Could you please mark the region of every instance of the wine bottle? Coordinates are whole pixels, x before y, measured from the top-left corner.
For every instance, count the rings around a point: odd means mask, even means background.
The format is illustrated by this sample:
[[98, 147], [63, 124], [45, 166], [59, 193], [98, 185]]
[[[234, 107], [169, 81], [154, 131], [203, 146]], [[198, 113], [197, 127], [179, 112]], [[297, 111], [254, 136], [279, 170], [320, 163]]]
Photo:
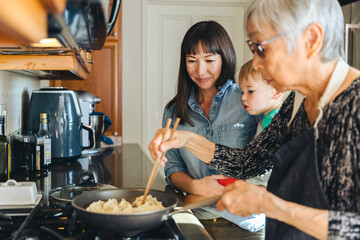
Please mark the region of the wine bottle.
[[37, 138], [37, 150], [40, 150], [40, 169], [43, 169], [47, 167], [51, 164], [51, 135], [48, 129], [47, 114], [45, 113], [40, 113], [40, 125], [39, 130], [36, 136]]

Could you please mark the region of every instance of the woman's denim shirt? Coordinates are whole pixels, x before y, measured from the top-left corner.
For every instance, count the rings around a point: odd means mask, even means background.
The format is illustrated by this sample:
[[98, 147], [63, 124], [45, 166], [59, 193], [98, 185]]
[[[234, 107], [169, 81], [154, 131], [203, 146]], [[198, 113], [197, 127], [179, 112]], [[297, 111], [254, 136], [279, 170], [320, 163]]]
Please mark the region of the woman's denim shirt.
[[[206, 118], [202, 109], [195, 98], [195, 90], [192, 89], [188, 102], [189, 116], [195, 126], [193, 127], [187, 123], [178, 125], [177, 129], [190, 131], [198, 134], [213, 142], [232, 147], [242, 148], [252, 140], [256, 132], [257, 124], [257, 117], [249, 115], [247, 111], [243, 108], [241, 97], [242, 95], [238, 85], [228, 80], [225, 85], [221, 86], [212, 101], [209, 118]], [[198, 159], [191, 153], [184, 148], [168, 150], [166, 156], [168, 160], [165, 166], [165, 170], [166, 182], [173, 187], [174, 187], [169, 178], [174, 172], [184, 172], [194, 179], [199, 179], [207, 176], [221, 173], [211, 168], [206, 164]], [[162, 125], [164, 127], [168, 118], [172, 118], [172, 124], [174, 124], [176, 117], [175, 104], [164, 110]]]

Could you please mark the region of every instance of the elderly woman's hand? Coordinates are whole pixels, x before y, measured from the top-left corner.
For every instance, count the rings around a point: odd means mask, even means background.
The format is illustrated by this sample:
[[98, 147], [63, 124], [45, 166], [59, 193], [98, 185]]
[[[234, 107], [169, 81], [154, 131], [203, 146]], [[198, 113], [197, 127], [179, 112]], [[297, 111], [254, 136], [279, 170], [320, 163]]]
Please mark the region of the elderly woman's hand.
[[[154, 139], [149, 143], [148, 148], [150, 152], [151, 156], [154, 160], [159, 160], [163, 152], [165, 152], [173, 148], [180, 148], [184, 146], [188, 140], [189, 138], [189, 132], [176, 130], [173, 135], [171, 139], [169, 139], [170, 137], [170, 131], [165, 132], [165, 128], [163, 129], [158, 129], [156, 133]], [[161, 143], [162, 141], [163, 135], [164, 137], [163, 143]], [[166, 161], [166, 158], [163, 159]]]
[[[165, 133], [165, 129], [161, 129], [156, 132], [155, 137], [148, 146], [151, 156], [154, 160], [158, 161], [163, 153], [173, 148], [179, 148], [184, 147], [192, 153], [198, 158], [206, 163], [210, 163], [213, 158], [215, 150], [215, 144], [209, 141], [205, 138], [199, 135], [192, 132], [176, 130], [170, 140], [170, 131]], [[163, 135], [164, 136], [163, 143], [161, 143]]]
[[257, 186], [243, 181], [236, 181], [236, 182], [227, 186], [224, 190], [222, 198], [218, 201], [217, 205], [217, 209], [220, 211], [226, 210], [231, 213], [245, 217], [258, 213], [262, 213], [262, 203], [264, 195], [267, 193], [266, 189]]

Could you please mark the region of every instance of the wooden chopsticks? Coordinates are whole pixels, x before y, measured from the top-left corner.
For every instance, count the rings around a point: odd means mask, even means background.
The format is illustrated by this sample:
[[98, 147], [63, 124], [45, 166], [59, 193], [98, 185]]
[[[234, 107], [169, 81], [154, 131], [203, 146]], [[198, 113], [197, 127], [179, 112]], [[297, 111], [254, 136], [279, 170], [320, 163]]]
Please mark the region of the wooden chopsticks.
[[[165, 156], [166, 152], [163, 152], [160, 158], [160, 161], [155, 161], [146, 187], [143, 199], [141, 204], [144, 204], [146, 200], [146, 198], [155, 179], [159, 169], [161, 162]], [[164, 134], [163, 134], [161, 143], [165, 142], [164, 141], [165, 136], [170, 127], [171, 121], [172, 121], [170, 117], [167, 121]], [[175, 131], [180, 121], [180, 118], [177, 118], [174, 125], [172, 130], [171, 131], [170, 139], [172, 138]]]

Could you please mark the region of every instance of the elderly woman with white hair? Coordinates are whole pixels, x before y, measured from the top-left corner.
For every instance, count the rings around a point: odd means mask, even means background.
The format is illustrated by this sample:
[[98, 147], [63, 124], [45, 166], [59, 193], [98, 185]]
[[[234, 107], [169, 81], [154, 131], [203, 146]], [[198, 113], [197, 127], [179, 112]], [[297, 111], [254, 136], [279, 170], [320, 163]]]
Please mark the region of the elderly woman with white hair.
[[248, 9], [245, 19], [249, 46], [254, 54], [253, 67], [261, 72], [264, 79], [279, 91], [294, 90], [271, 123], [264, 131], [242, 150], [215, 144], [193, 133], [184, 131], [176, 131], [173, 138], [161, 144], [163, 130], [159, 130], [149, 147], [152, 157], [158, 160], [161, 153], [171, 148], [184, 147], [210, 166], [226, 175], [238, 178], [248, 178], [260, 174], [273, 166], [272, 174], [269, 181], [267, 191], [248, 183], [240, 181], [226, 187], [222, 197], [217, 204], [218, 209], [245, 216], [255, 213], [266, 213], [266, 239], [330, 239], [339, 238], [360, 239], [360, 81], [360, 71], [347, 65], [344, 60], [344, 42], [343, 38], [344, 22], [340, 4], [335, 0], [254, 0]]

